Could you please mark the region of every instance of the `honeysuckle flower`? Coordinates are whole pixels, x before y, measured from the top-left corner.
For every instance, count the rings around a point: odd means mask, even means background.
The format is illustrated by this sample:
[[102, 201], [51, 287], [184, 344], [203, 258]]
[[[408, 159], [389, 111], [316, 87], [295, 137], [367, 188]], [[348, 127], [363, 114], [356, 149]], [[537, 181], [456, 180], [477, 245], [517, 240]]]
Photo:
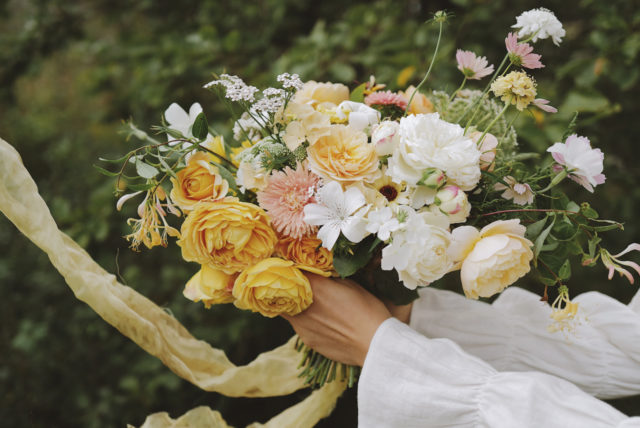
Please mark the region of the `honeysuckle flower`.
[[565, 143], [557, 142], [546, 150], [552, 154], [555, 161], [566, 169], [570, 178], [587, 189], [589, 192], [593, 192], [593, 187], [597, 185], [605, 183], [605, 176], [602, 172], [604, 155], [600, 149], [592, 149], [588, 138], [572, 134], [566, 139]]
[[579, 308], [578, 303], [572, 302], [569, 297], [568, 288], [563, 285], [558, 288], [558, 296], [551, 305], [552, 311], [550, 316], [554, 321], [554, 323], [548, 326], [547, 330], [552, 333], [557, 331], [570, 330], [573, 328], [574, 322]]
[[457, 68], [460, 70], [467, 79], [479, 80], [490, 74], [494, 71], [494, 66], [488, 64], [486, 57], [480, 57], [471, 51], [465, 51], [458, 49], [456, 53]]
[[516, 18], [516, 23], [511, 27], [518, 29], [518, 36], [521, 38], [530, 38], [534, 43], [539, 39], [544, 39], [551, 37], [556, 46], [560, 44], [565, 33], [561, 23], [557, 18], [553, 12], [545, 8], [538, 8], [524, 12]]
[[393, 216], [393, 210], [389, 207], [384, 207], [374, 211], [370, 211], [367, 216], [368, 222], [366, 226], [366, 229], [369, 233], [376, 234], [381, 241], [387, 241], [390, 237], [391, 233], [399, 229], [400, 225], [399, 221]]
[[533, 51], [533, 47], [527, 43], [519, 43], [517, 35], [514, 33], [509, 33], [505, 40], [505, 44], [508, 52], [509, 58], [512, 64], [518, 67], [523, 66], [521, 67], [532, 69], [542, 68], [545, 66], [540, 62], [541, 55], [532, 53]]
[[370, 127], [380, 122], [380, 112], [362, 103], [350, 101], [343, 101], [336, 109], [336, 115], [338, 119], [348, 121], [348, 126], [358, 131], [364, 131]]
[[495, 190], [504, 190], [501, 197], [508, 200], [513, 200], [514, 203], [522, 206], [533, 203], [534, 195], [530, 186], [525, 183], [519, 183], [511, 176], [504, 176], [503, 181], [509, 185], [507, 186], [501, 183], [497, 183], [493, 186]]
[[361, 209], [365, 204], [365, 197], [357, 187], [350, 187], [345, 192], [337, 181], [330, 181], [317, 191], [316, 196], [317, 203], [310, 203], [304, 206], [304, 221], [311, 225], [321, 226], [316, 236], [321, 239], [325, 248], [332, 249], [341, 232], [350, 241], [356, 243], [361, 241], [367, 235], [366, 224], [363, 217], [366, 212]]
[[180, 235], [179, 231], [168, 224], [166, 220], [166, 213], [162, 206], [164, 201], [166, 200], [165, 206], [173, 212], [174, 209], [170, 200], [162, 188], [158, 186], [154, 191], [147, 191], [145, 198], [138, 207], [138, 211], [139, 219], [129, 218], [126, 222], [132, 227], [133, 232], [125, 237], [131, 244], [132, 250], [137, 250], [140, 244], [144, 244], [149, 249], [155, 246], [160, 245], [166, 247], [168, 236], [179, 237]]
[[634, 281], [633, 275], [626, 269], [621, 266], [627, 266], [633, 269], [640, 275], [640, 267], [636, 262], [620, 260], [619, 258], [631, 251], [640, 251], [640, 244], [634, 243], [628, 246], [621, 252], [615, 255], [611, 255], [607, 250], [601, 249], [600, 253], [603, 263], [608, 270], [608, 279], [611, 280], [615, 272], [618, 272], [621, 276], [625, 276], [632, 285]]
[[142, 193], [142, 191], [135, 191], [137, 192], [126, 194], [124, 195], [119, 198], [116, 204], [116, 207], [117, 211], [120, 211], [125, 203], [130, 199]]
[[545, 99], [539, 99], [539, 98], [534, 100], [532, 104], [542, 110], [549, 113], [557, 113], [557, 109], [555, 107], [548, 105], [549, 101]]
[[501, 97], [503, 102], [515, 105], [518, 110], [522, 111], [535, 100], [536, 93], [536, 87], [535, 83], [526, 73], [514, 71], [495, 80], [491, 85], [491, 89], [497, 97]]

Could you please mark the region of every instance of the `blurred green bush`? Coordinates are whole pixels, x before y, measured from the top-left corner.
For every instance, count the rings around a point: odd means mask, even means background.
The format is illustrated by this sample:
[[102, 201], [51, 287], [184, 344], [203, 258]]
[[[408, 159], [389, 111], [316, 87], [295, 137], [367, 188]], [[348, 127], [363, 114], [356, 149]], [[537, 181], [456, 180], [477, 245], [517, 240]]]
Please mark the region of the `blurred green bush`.
[[[121, 237], [127, 232], [126, 218], [133, 215], [133, 204], [120, 213], [114, 210], [113, 183], [91, 168], [99, 156], [112, 157], [127, 151], [131, 144], [119, 132], [122, 121], [132, 117], [143, 129], [159, 122], [161, 113], [174, 100], [186, 108], [193, 102], [200, 101], [214, 126], [228, 130], [227, 116], [211, 94], [201, 88], [215, 71], [236, 74], [258, 86], [272, 85], [278, 72], [297, 72], [305, 79], [342, 81], [351, 84], [367, 80], [371, 74], [394, 89], [405, 85], [398, 81], [401, 70], [411, 84], [420, 80], [435, 46], [435, 27], [423, 24], [432, 12], [445, 7], [456, 16], [446, 28], [445, 41], [429, 86], [454, 89], [460, 81], [453, 59], [456, 48], [472, 49], [495, 63], [503, 57], [505, 35], [518, 14], [539, 4], [531, 0], [503, 0], [300, 2], [293, 0], [265, 0], [258, 2], [115, 0], [110, 1], [14, 0], [0, 3], [0, 135], [18, 149], [61, 228], [88, 250], [101, 265], [175, 315], [196, 336], [226, 350], [233, 362], [243, 363], [285, 341], [292, 332], [286, 323], [219, 306], [207, 311], [181, 297], [182, 287], [197, 268], [182, 262], [176, 246], [133, 254]], [[4, 426], [89, 427], [138, 425], [152, 412], [168, 410], [173, 417], [201, 404], [220, 410], [231, 424], [240, 426], [255, 420], [263, 421], [302, 398], [306, 392], [273, 399], [232, 399], [201, 391], [177, 377], [111, 327], [74, 297], [44, 255], [26, 240], [4, 217], [0, 217], [0, 415]], [[589, 200], [603, 216], [627, 221], [625, 233], [614, 233], [605, 241], [613, 251], [640, 239], [640, 226], [632, 222], [640, 204], [640, 171], [635, 164], [640, 92], [640, 10], [626, 0], [583, 0], [576, 2], [549, 2], [568, 32], [560, 48], [545, 40], [535, 45], [547, 67], [535, 73], [542, 95], [562, 110], [557, 116], [520, 116], [520, 143], [526, 148], [541, 151], [558, 139], [575, 110], [581, 113], [577, 131], [605, 152], [606, 186], [592, 195], [575, 188], [577, 200]], [[637, 289], [617, 277], [609, 282], [603, 267], [573, 275], [572, 292], [596, 289], [627, 302]], [[352, 390], [340, 402], [336, 413], [321, 426], [355, 426], [355, 395]], [[636, 399], [615, 402], [624, 412], [638, 412]]]

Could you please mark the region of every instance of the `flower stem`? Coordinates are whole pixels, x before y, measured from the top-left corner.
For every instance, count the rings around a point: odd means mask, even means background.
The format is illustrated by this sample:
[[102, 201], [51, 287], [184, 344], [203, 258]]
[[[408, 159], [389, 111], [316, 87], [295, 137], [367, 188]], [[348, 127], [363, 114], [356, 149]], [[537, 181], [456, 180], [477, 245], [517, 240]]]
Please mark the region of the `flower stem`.
[[500, 117], [502, 117], [505, 112], [510, 105], [509, 103], [505, 103], [504, 107], [501, 111], [493, 120], [487, 127], [484, 131], [477, 143], [478, 147], [479, 146], [483, 143], [482, 142], [486, 135]]
[[[476, 101], [465, 109], [460, 117], [457, 122], [460, 123], [465, 116], [472, 110], [484, 99], [484, 97], [488, 92], [492, 83], [498, 76], [505, 64], [508, 58], [508, 53], [503, 59], [501, 63], [494, 73], [492, 77], [483, 91], [481, 96], [476, 99]], [[475, 116], [475, 113], [477, 113], [477, 108], [473, 116], [466, 124], [465, 129], [468, 127]]]
[[451, 102], [455, 97], [460, 90], [462, 90], [467, 80], [467, 79], [466, 75], [463, 80], [461, 85], [454, 91], [449, 99], [449, 102]]
[[409, 101], [405, 110], [404, 115], [405, 116], [407, 115], [414, 97], [427, 80], [429, 76], [436, 59], [440, 44], [443, 26], [444, 21], [439, 21], [439, 32], [437, 41], [434, 53], [431, 62], [427, 71], [424, 77], [410, 96]]

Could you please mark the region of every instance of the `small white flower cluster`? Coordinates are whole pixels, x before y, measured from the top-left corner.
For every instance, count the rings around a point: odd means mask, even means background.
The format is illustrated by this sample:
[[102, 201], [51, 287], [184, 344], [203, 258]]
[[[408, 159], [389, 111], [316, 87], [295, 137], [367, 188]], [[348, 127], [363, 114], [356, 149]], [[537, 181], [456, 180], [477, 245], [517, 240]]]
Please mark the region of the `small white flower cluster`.
[[282, 89], [272, 88], [266, 88], [262, 93], [263, 97], [259, 100], [253, 105], [252, 109], [260, 113], [272, 114], [277, 112], [284, 106], [285, 102], [286, 95], [286, 91]]
[[551, 37], [555, 45], [559, 45], [565, 35], [565, 31], [562, 25], [553, 12], [545, 8], [539, 8], [524, 12], [516, 18], [517, 23], [511, 27], [519, 29], [518, 34], [519, 39], [530, 37], [534, 43], [539, 39], [544, 39]]
[[292, 89], [298, 90], [302, 88], [303, 84], [298, 74], [283, 73], [277, 76], [277, 81], [280, 82], [285, 89], [294, 88]]
[[248, 139], [252, 141], [256, 141], [262, 138], [261, 131], [261, 127], [259, 123], [246, 112], [244, 112], [240, 118], [234, 123], [233, 130], [233, 136], [236, 141], [242, 141]]
[[210, 88], [216, 85], [222, 85], [225, 89], [225, 97], [235, 102], [243, 101], [251, 103], [255, 102], [255, 93], [259, 91], [256, 87], [248, 85], [240, 78], [234, 75], [222, 74], [218, 80], [212, 81], [203, 86], [206, 88]]

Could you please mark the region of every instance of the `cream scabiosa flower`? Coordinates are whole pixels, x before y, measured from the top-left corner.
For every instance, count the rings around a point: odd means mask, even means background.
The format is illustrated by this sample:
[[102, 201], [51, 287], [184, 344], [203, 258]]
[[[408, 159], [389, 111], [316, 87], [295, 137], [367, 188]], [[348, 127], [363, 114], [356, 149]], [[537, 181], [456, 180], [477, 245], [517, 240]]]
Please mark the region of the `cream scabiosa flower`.
[[387, 175], [391, 176], [396, 183], [404, 182], [410, 185], [415, 185], [422, 179], [424, 171], [429, 168], [436, 168], [445, 172], [449, 183], [458, 185], [462, 190], [468, 191], [473, 189], [477, 184], [481, 175], [479, 165], [480, 153], [476, 145], [470, 138], [465, 136], [463, 128], [458, 125], [441, 120], [438, 113], [407, 116], [401, 119], [399, 129], [400, 138], [397, 145], [388, 161]]
[[332, 249], [341, 232], [346, 238], [355, 243], [359, 242], [367, 235], [366, 223], [363, 219], [365, 212], [362, 208], [365, 204], [365, 197], [357, 187], [351, 187], [344, 192], [339, 182], [330, 181], [318, 190], [316, 194], [317, 203], [310, 203], [304, 206], [304, 221], [311, 225], [321, 226], [316, 236], [322, 240], [324, 248]]
[[602, 175], [604, 154], [598, 149], [592, 149], [588, 138], [572, 134], [567, 138], [565, 143], [557, 142], [546, 150], [551, 153], [555, 161], [567, 168], [569, 177], [584, 187], [590, 192], [593, 192], [593, 187], [597, 185], [605, 183], [605, 174]]
[[517, 35], [521, 38], [526, 38], [530, 37], [534, 43], [539, 39], [544, 39], [551, 37], [555, 45], [559, 45], [565, 35], [565, 31], [562, 25], [553, 12], [545, 8], [539, 8], [524, 12], [516, 18], [516, 23], [511, 27], [519, 30]]

